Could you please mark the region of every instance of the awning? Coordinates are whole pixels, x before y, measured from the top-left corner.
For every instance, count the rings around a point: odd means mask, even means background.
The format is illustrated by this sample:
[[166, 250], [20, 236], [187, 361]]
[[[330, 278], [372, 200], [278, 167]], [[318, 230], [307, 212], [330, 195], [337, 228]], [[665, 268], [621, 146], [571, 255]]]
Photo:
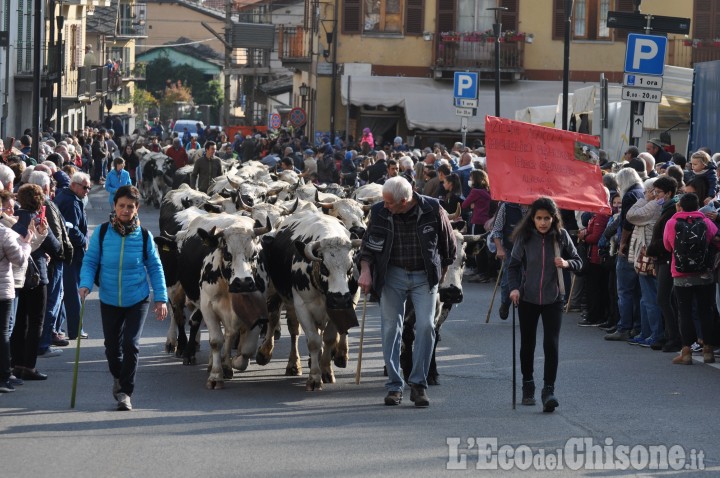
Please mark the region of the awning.
[[[421, 78], [343, 75], [341, 83], [341, 98], [343, 105], [399, 107], [404, 109], [408, 127], [412, 130], [427, 131], [459, 131], [461, 121], [453, 104], [453, 83]], [[516, 110], [537, 106], [547, 105], [549, 98], [556, 98], [562, 91], [562, 83], [545, 81], [519, 81], [511, 83], [502, 83], [500, 91], [501, 117], [514, 118]], [[495, 103], [494, 82], [483, 81], [480, 86], [478, 101], [477, 115], [468, 119], [468, 132], [484, 132], [485, 115], [494, 115]], [[569, 85], [571, 91], [585, 85], [583, 83], [573, 82]]]

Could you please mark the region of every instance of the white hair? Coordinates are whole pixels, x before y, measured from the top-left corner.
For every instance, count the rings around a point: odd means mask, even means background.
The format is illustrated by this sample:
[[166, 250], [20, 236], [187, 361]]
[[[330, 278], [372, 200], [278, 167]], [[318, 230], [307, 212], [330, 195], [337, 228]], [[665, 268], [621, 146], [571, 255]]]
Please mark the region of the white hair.
[[616, 179], [618, 186], [618, 191], [622, 196], [634, 186], [638, 185], [642, 186], [642, 181], [637, 171], [629, 167], [625, 167], [620, 170], [616, 175]]
[[86, 182], [90, 183], [91, 181], [90, 176], [86, 173], [80, 172], [76, 172], [72, 177], [71, 182], [77, 184], [83, 184], [81, 183]]
[[397, 176], [386, 180], [382, 189], [382, 194], [390, 194], [395, 201], [400, 201], [404, 199], [408, 201], [412, 198], [412, 188], [409, 182], [403, 177]]
[[381, 150], [376, 152], [376, 160], [388, 159], [387, 158], [387, 156], [385, 152]]
[[28, 183], [28, 180], [33, 171], [34, 171], [35, 167], [34, 165], [31, 165], [26, 167], [24, 171], [22, 172], [20, 181], [23, 185], [24, 184]]
[[646, 170], [650, 170], [654, 168], [655, 166], [655, 159], [651, 154], [646, 152], [643, 152], [638, 155], [638, 158], [642, 159], [645, 163], [646, 167]]
[[13, 170], [8, 166], [0, 163], [0, 181], [3, 185], [8, 184], [14, 182], [15, 178], [15, 174]]
[[27, 184], [35, 184], [42, 187], [44, 189], [50, 186], [50, 178], [47, 173], [40, 171], [33, 171], [28, 178]]
[[402, 168], [407, 169], [412, 169], [414, 165], [412, 160], [408, 157], [404, 157], [400, 160], [400, 164]]
[[657, 177], [652, 177], [654, 178], [649, 178], [644, 181], [643, 185], [644, 189], [646, 192], [653, 189], [654, 182], [657, 180]]

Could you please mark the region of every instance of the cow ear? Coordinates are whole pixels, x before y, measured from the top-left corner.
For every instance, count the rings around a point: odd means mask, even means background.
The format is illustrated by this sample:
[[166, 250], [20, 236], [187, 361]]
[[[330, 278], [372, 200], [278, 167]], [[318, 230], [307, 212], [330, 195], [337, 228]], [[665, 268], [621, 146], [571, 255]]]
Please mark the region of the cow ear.
[[271, 246], [274, 242], [275, 237], [273, 236], [272, 236], [265, 235], [261, 237], [261, 244], [263, 248], [267, 248]]
[[460, 231], [466, 226], [466, 222], [463, 220], [459, 220], [451, 222], [452, 228], [452, 229]]
[[212, 227], [214, 228], [209, 232], [201, 228], [197, 229], [197, 233], [205, 245], [211, 248], [217, 248], [219, 243], [218, 238], [219, 237], [216, 233], [216, 227]]

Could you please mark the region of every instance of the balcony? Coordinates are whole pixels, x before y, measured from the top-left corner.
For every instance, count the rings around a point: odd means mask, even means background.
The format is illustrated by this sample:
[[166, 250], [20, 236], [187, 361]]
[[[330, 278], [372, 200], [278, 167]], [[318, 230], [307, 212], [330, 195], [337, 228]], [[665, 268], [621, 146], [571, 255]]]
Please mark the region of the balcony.
[[107, 92], [108, 86], [108, 72], [107, 68], [101, 67], [82, 67], [75, 71], [70, 73], [76, 73], [77, 80], [75, 94], [71, 94], [73, 89], [66, 91], [64, 96], [75, 96], [80, 100], [90, 102], [96, 98], [102, 96]]
[[720, 60], [720, 41], [712, 40], [693, 40], [677, 38], [671, 38], [668, 43], [668, 65], [691, 68], [697, 63], [711, 61]]
[[312, 37], [309, 31], [299, 26], [290, 26], [280, 25], [278, 28], [278, 57], [285, 66], [305, 64], [310, 64], [312, 60], [310, 44]]
[[146, 22], [147, 20], [146, 15], [147, 9], [145, 3], [127, 4], [122, 2], [119, 11], [118, 38], [147, 38]]
[[[494, 78], [495, 66], [495, 38], [475, 32], [460, 33], [452, 32], [448, 34], [434, 35], [434, 75], [436, 79], [452, 79], [455, 71], [463, 71], [469, 69], [479, 72], [483, 78]], [[500, 68], [501, 76], [506, 79], [516, 79], [524, 73], [524, 53], [525, 37], [521, 35], [516, 37], [502, 37], [500, 44]]]

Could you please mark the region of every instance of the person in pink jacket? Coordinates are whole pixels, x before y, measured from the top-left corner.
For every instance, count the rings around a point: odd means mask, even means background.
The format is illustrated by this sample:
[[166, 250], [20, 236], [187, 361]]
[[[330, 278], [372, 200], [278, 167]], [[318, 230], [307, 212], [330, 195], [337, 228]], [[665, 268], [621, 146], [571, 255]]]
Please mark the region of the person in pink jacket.
[[[13, 267], [23, 267], [27, 261], [31, 251], [30, 243], [34, 234], [30, 229], [26, 236], [22, 237], [12, 230], [0, 224], [0, 392], [5, 393], [14, 391], [14, 386], [11, 382], [11, 365], [9, 339], [9, 323], [12, 310], [12, 303], [15, 296], [15, 291], [13, 273]], [[8, 201], [2, 201], [3, 213], [12, 214], [12, 204]]]
[[693, 193], [686, 193], [680, 199], [677, 205], [677, 211], [665, 226], [663, 240], [665, 248], [672, 253], [671, 266], [671, 274], [673, 278], [673, 290], [677, 300], [681, 341], [682, 345], [681, 354], [672, 360], [674, 364], [692, 365], [692, 352], [690, 347], [699, 335], [695, 329], [693, 321], [693, 303], [697, 304], [697, 313], [700, 320], [702, 336], [704, 340], [703, 355], [705, 363], [714, 363], [713, 344], [719, 343], [712, 335], [712, 325], [715, 287], [711, 263], [704, 272], [684, 272], [678, 271], [678, 260], [682, 261], [679, 251], [675, 251], [676, 229], [677, 220], [704, 221], [706, 228], [705, 238], [708, 243], [708, 247], [713, 247], [711, 243], [718, 231], [717, 226], [702, 213], [698, 211], [699, 205], [698, 196]]

